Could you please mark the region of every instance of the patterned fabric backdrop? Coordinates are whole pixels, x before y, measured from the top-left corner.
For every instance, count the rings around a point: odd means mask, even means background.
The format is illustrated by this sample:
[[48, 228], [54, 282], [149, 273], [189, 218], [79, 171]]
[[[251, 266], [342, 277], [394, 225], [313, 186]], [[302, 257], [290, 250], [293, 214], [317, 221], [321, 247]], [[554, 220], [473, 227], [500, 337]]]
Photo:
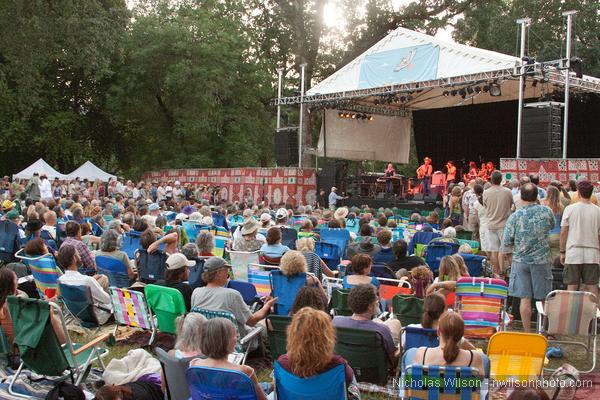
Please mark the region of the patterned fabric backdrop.
[[599, 186], [600, 168], [600, 159], [524, 159], [504, 158], [500, 160], [500, 168], [506, 180], [517, 178], [533, 173], [539, 174], [541, 186], [547, 186], [553, 180], [558, 180], [565, 184], [572, 179], [576, 180], [581, 177], [583, 177], [591, 181], [595, 186]]
[[164, 170], [145, 173], [141, 179], [148, 181], [168, 182], [172, 184], [177, 180], [183, 185], [189, 183], [195, 186], [221, 186], [221, 197], [233, 202], [242, 200], [246, 197], [251, 196], [254, 203], [260, 202], [264, 198], [269, 205], [277, 205], [285, 203], [298, 204], [313, 204], [316, 199], [316, 188], [317, 182], [316, 171], [312, 169], [284, 168], [232, 168], [228, 169], [180, 169]]

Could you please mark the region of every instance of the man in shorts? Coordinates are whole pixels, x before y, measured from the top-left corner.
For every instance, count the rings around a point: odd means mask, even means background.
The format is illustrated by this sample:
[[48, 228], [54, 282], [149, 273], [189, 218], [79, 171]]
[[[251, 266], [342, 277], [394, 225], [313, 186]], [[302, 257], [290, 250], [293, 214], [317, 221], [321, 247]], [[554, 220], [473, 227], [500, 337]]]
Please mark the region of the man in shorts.
[[509, 217], [503, 232], [503, 248], [513, 247], [511, 273], [510, 271], [509, 295], [520, 299], [520, 311], [524, 332], [531, 332], [531, 318], [532, 312], [531, 299], [544, 300], [552, 288], [552, 270], [549, 262], [550, 250], [548, 234], [555, 224], [553, 212], [548, 207], [537, 204], [538, 190], [536, 184], [528, 183], [521, 187], [521, 199], [525, 205]]
[[492, 186], [483, 192], [483, 204], [486, 208], [488, 219], [488, 241], [490, 257], [494, 273], [501, 275], [504, 273], [503, 258], [499, 257], [502, 241], [502, 232], [511, 213], [513, 202], [513, 197], [510, 189], [501, 186], [502, 178], [501, 172], [496, 170], [491, 173], [490, 180]]
[[577, 190], [579, 197], [579, 201], [566, 207], [563, 213], [561, 224], [560, 243], [560, 261], [564, 266], [563, 281], [568, 286], [568, 290], [577, 290], [581, 288], [598, 296], [598, 285], [600, 274], [600, 243], [599, 239], [600, 231], [600, 208], [590, 202], [593, 195], [593, 185], [588, 181], [580, 181], [577, 185]]

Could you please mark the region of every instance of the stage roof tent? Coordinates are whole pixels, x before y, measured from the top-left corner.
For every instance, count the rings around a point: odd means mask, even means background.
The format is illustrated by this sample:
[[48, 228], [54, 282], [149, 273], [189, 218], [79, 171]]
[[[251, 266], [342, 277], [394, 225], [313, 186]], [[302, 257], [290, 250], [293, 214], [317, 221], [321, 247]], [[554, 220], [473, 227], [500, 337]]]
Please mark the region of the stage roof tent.
[[116, 179], [116, 176], [108, 173], [104, 171], [95, 165], [91, 161], [87, 161], [74, 171], [68, 175], [68, 178], [71, 179], [79, 178], [83, 180], [87, 178], [88, 180], [93, 181], [98, 178], [105, 183], [111, 179]]
[[65, 179], [67, 177], [65, 175], [58, 172], [52, 167], [44, 160], [40, 158], [28, 167], [16, 174], [13, 174], [12, 179], [30, 179], [36, 171], [40, 175], [44, 174], [50, 179], [57, 178], [61, 179]]
[[[310, 89], [303, 98], [297, 96], [273, 100], [275, 104], [296, 104], [302, 102], [317, 106], [336, 103], [337, 108], [354, 109], [365, 112], [397, 114], [398, 110], [416, 110], [513, 100], [518, 98], [518, 78], [515, 74], [515, 68], [521, 60], [517, 57], [442, 40], [429, 35], [399, 27], [348, 64]], [[527, 78], [525, 98], [538, 98], [543, 90], [547, 92], [564, 85], [564, 75], [556, 68], [558, 60], [545, 63], [537, 63], [531, 66], [532, 75]], [[600, 79], [586, 76], [580, 79], [571, 74], [571, 91], [600, 93]], [[496, 81], [501, 87], [502, 96], [492, 96], [484, 91], [468, 93], [465, 97], [448, 95], [444, 96], [444, 92], [485, 85]], [[377, 104], [376, 99], [387, 94], [407, 94], [404, 103]], [[543, 79], [548, 83], [541, 83]]]

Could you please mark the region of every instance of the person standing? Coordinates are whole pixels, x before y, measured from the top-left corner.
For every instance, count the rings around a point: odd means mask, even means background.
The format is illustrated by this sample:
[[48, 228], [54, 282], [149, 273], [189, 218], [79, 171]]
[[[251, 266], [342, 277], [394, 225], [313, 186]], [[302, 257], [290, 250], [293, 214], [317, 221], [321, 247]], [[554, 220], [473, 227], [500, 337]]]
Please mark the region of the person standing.
[[338, 200], [343, 200], [347, 197], [339, 196], [337, 193], [337, 189], [334, 185], [334, 187], [332, 187], [328, 199], [329, 208], [333, 211], [336, 209]]
[[384, 176], [386, 179], [386, 190], [387, 194], [392, 194], [393, 192], [393, 182], [392, 178], [395, 177], [396, 173], [392, 163], [388, 163], [388, 164], [384, 172]]
[[454, 161], [449, 160], [446, 165], [447, 170], [446, 183], [448, 184], [452, 183], [456, 183], [456, 167], [453, 162]]
[[24, 190], [24, 191], [27, 195], [27, 197], [34, 201], [38, 201], [41, 199], [40, 190], [40, 185], [39, 174], [36, 172], [29, 181], [27, 185]]
[[512, 261], [509, 286], [509, 295], [520, 299], [520, 311], [524, 332], [531, 332], [530, 324], [532, 311], [531, 306], [532, 299], [543, 300], [552, 289], [552, 270], [549, 262], [550, 250], [548, 234], [555, 224], [555, 218], [551, 209], [545, 206], [537, 204], [538, 190], [536, 184], [528, 183], [521, 187], [521, 200], [526, 204], [509, 217], [504, 228], [503, 237], [503, 248], [506, 252], [509, 246], [513, 246]]
[[502, 176], [501, 171], [495, 171], [491, 174], [490, 181], [492, 186], [483, 192], [483, 204], [486, 209], [488, 218], [487, 227], [487, 242], [493, 269], [495, 274], [504, 274], [503, 259], [499, 254], [503, 242], [502, 234], [508, 219], [511, 214], [511, 210], [513, 203], [513, 197], [510, 190], [501, 186]]
[[600, 209], [591, 202], [593, 186], [589, 181], [581, 181], [577, 183], [578, 201], [574, 204], [567, 206], [564, 210], [562, 217], [560, 235], [560, 260], [564, 267], [563, 279], [569, 290], [577, 290], [582, 283], [586, 290], [598, 296], [598, 290], [600, 254]]
[[424, 162], [417, 170], [417, 178], [422, 180], [423, 194], [425, 195], [429, 195], [430, 189], [431, 177], [433, 172], [433, 168], [431, 164], [432, 160], [428, 157], [424, 157]]

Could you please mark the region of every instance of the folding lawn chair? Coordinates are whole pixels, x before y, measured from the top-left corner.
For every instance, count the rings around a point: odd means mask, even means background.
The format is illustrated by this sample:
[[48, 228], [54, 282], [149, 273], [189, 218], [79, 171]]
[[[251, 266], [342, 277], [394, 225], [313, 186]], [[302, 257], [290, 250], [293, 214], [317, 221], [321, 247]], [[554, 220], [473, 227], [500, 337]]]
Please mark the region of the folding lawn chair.
[[350, 233], [348, 230], [339, 228], [325, 228], [320, 230], [320, 235], [321, 241], [329, 243], [336, 244], [339, 248], [341, 257], [345, 256], [349, 241], [350, 241]]
[[58, 267], [54, 258], [50, 253], [42, 256], [31, 257], [24, 254], [24, 248], [15, 253], [15, 257], [21, 260], [30, 268], [39, 294], [41, 299], [52, 298], [56, 294], [58, 294], [58, 278], [62, 275], [62, 271]]
[[439, 339], [437, 335], [437, 330], [435, 329], [422, 328], [410, 326], [402, 327], [403, 334], [405, 338], [403, 347], [402, 351], [405, 352], [411, 348], [428, 347], [437, 347], [439, 344]]
[[380, 298], [388, 301], [392, 301], [393, 297], [398, 294], [405, 295], [412, 295], [412, 290], [410, 282], [406, 280], [402, 280], [382, 278], [378, 277], [377, 280], [380, 282], [379, 293]]
[[256, 289], [257, 293], [259, 297], [269, 296], [271, 294], [270, 277], [270, 269], [266, 266], [258, 264], [248, 264], [247, 272], [248, 282], [254, 285]]
[[287, 329], [291, 322], [291, 316], [275, 315], [272, 314], [267, 316], [266, 320], [267, 322], [267, 331], [269, 339], [270, 351], [273, 360], [277, 360], [279, 356], [287, 353]]
[[110, 286], [125, 288], [129, 287], [128, 265], [126, 265], [120, 260], [113, 257], [97, 255], [95, 259], [98, 273], [106, 275], [108, 277]]
[[164, 379], [165, 393], [165, 400], [186, 400], [190, 398], [190, 393], [186, 378], [186, 372], [192, 359], [196, 357], [189, 357], [180, 359], [170, 355], [166, 351], [159, 347], [154, 348], [155, 354], [161, 365]]
[[250, 306], [254, 305], [258, 301], [260, 300], [257, 294], [256, 287], [250, 283], [241, 281], [233, 280], [229, 280], [227, 287], [235, 290], [240, 293], [245, 303]]
[[491, 337], [487, 349], [487, 355], [490, 359], [491, 365], [491, 377], [498, 381], [517, 380], [523, 382], [532, 381], [540, 377], [543, 371], [543, 367], [547, 348], [547, 340], [543, 335], [518, 332], [498, 332]]
[[409, 365], [406, 369], [406, 373], [404, 378], [400, 380], [401, 389], [405, 391], [402, 398], [414, 400], [418, 399], [427, 400], [431, 399], [446, 400], [479, 400], [481, 391], [482, 383], [476, 368], [470, 367], [437, 366], [427, 365]]
[[333, 289], [331, 296], [331, 309], [332, 315], [349, 316], [353, 314], [352, 310], [348, 307], [347, 301], [349, 293], [349, 289]]
[[276, 271], [271, 271], [269, 276], [272, 295], [277, 298], [274, 308], [277, 315], [288, 315], [291, 309], [299, 290], [306, 285], [307, 273], [301, 273], [292, 277], [284, 275], [280, 270]]
[[394, 296], [392, 299], [392, 307], [393, 313], [400, 321], [402, 326], [406, 326], [410, 324], [415, 324], [420, 323], [423, 312], [423, 299], [421, 299], [412, 295], [403, 295], [399, 294]]
[[[90, 287], [86, 286], [77, 286], [73, 285], [59, 284], [60, 297], [70, 313], [76, 318], [83, 327], [88, 328], [98, 328], [100, 325], [94, 307], [94, 302], [91, 293]], [[106, 308], [106, 312], [112, 313], [112, 310]]]
[[306, 378], [298, 377], [286, 370], [276, 361], [274, 367], [274, 376], [276, 395], [278, 400], [293, 400], [297, 399], [310, 400], [343, 400], [347, 398], [346, 394], [345, 365], [338, 365], [322, 373]]
[[156, 334], [156, 328], [153, 316], [150, 309], [147, 304], [143, 293], [136, 291], [122, 288], [110, 287], [109, 292], [114, 312], [113, 314], [117, 325], [114, 333], [116, 336], [119, 326], [128, 326], [151, 331], [151, 336], [148, 345], [152, 344]]
[[248, 281], [248, 265], [253, 264], [259, 264], [259, 251], [249, 252], [229, 251], [230, 262], [232, 266], [233, 274], [235, 279], [239, 281]]
[[129, 259], [135, 259], [136, 252], [140, 249], [140, 240], [142, 232], [132, 230], [123, 234], [121, 246], [121, 250], [128, 254]]
[[441, 259], [446, 256], [450, 256], [455, 252], [453, 248], [450, 243], [434, 242], [435, 243], [428, 244], [426, 248], [426, 252], [425, 261], [435, 276], [437, 276]]
[[186, 308], [183, 296], [179, 290], [169, 287], [149, 284], [145, 286], [144, 291], [148, 305], [157, 319], [159, 331], [174, 334], [176, 333], [176, 328], [175, 321], [177, 317], [186, 313]]
[[461, 253], [460, 255], [464, 260], [468, 270], [471, 277], [483, 277], [483, 266], [486, 260], [485, 256], [481, 256], [473, 254], [465, 254]]
[[315, 253], [326, 263], [330, 270], [337, 270], [342, 257], [342, 253], [341, 249], [338, 244], [321, 241], [315, 243]]
[[140, 249], [139, 251], [138, 276], [141, 281], [145, 283], [153, 283], [164, 278], [164, 274], [166, 269], [166, 264], [167, 254], [160, 250], [157, 250], [152, 253], [148, 253], [146, 250]]
[[186, 377], [192, 400], [221, 399], [252, 400], [258, 400], [255, 387], [253, 381], [244, 373], [240, 371], [194, 366], [187, 369]]
[[431, 240], [438, 237], [441, 237], [441, 234], [433, 232], [427, 232], [419, 231], [414, 234], [411, 239], [408, 245], [408, 254], [412, 254], [416, 252], [416, 245], [420, 244], [424, 246], [428, 245]]

